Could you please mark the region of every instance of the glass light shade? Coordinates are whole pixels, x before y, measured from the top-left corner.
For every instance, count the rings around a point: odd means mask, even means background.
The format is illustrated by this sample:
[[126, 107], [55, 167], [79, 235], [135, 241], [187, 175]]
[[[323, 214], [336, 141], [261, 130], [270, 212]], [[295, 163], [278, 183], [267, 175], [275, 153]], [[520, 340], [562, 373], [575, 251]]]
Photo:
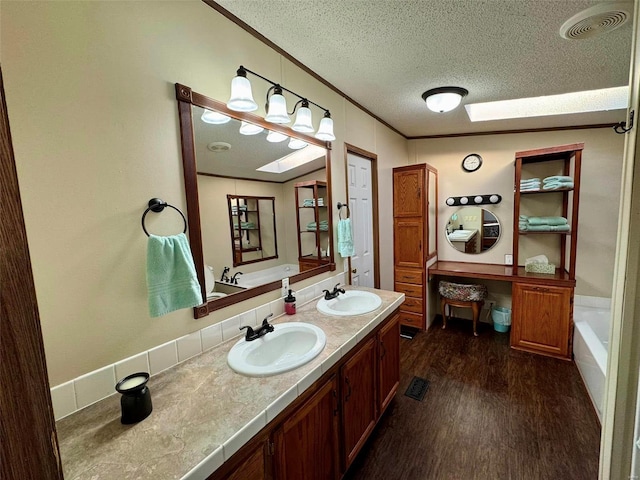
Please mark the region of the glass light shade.
[[325, 117], [321, 119], [320, 123], [319, 128], [314, 138], [325, 141], [332, 141], [336, 138], [333, 131], [333, 120], [329, 117]]
[[248, 112], [254, 111], [258, 109], [258, 106], [254, 100], [252, 94], [251, 85], [248, 79], [243, 76], [237, 76], [233, 78], [231, 86], [231, 96], [227, 104], [228, 108], [235, 111]]
[[276, 143], [284, 141], [289, 138], [288, 136], [279, 132], [271, 131], [270, 130], [266, 138], [268, 142]]
[[291, 128], [295, 131], [306, 133], [311, 133], [315, 130], [312, 124], [312, 115], [311, 110], [307, 107], [302, 107], [298, 109], [295, 122]]
[[468, 198], [466, 197], [461, 197], [460, 199], [460, 203], [464, 205], [466, 205], [468, 202]]
[[477, 205], [478, 204], [482, 203], [483, 199], [483, 197], [481, 196], [476, 196], [474, 197], [474, 201]]
[[498, 203], [499, 199], [498, 195], [494, 195], [496, 194], [492, 195], [491, 195], [489, 199], [491, 203]]
[[452, 197], [449, 197], [448, 199], [447, 197], [446, 204], [450, 206], [454, 205], [455, 201]]
[[239, 133], [245, 135], [255, 135], [263, 131], [265, 129], [264, 128], [254, 124], [244, 121], [242, 121], [239, 129]]
[[290, 119], [288, 115], [286, 105], [286, 101], [283, 95], [279, 94], [274, 94], [269, 98], [268, 111], [267, 115], [265, 118], [266, 121], [273, 123], [279, 124], [283, 124], [290, 123]]
[[302, 140], [294, 138], [291, 138], [288, 144], [288, 147], [295, 150], [301, 149], [307, 146], [308, 144]]
[[232, 119], [228, 116], [220, 113], [205, 109], [201, 117], [202, 121], [209, 124], [224, 124], [230, 121]]
[[459, 93], [451, 92], [445, 92], [443, 93], [436, 93], [431, 95], [426, 98], [426, 105], [432, 112], [443, 113], [448, 112], [454, 109], [461, 103], [462, 97]]

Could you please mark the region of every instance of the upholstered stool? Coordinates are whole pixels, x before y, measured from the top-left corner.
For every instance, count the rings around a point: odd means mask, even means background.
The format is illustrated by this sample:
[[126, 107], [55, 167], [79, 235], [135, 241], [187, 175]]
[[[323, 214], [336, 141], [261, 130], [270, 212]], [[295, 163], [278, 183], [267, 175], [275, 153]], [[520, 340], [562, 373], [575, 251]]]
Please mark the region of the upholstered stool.
[[477, 337], [477, 322], [479, 318], [481, 310], [488, 293], [486, 286], [474, 284], [470, 285], [441, 281], [439, 284], [439, 292], [441, 296], [441, 303], [443, 322], [443, 329], [446, 328], [447, 317], [446, 312], [446, 305], [450, 306], [449, 311], [451, 314], [451, 307], [471, 308], [473, 316], [473, 334]]

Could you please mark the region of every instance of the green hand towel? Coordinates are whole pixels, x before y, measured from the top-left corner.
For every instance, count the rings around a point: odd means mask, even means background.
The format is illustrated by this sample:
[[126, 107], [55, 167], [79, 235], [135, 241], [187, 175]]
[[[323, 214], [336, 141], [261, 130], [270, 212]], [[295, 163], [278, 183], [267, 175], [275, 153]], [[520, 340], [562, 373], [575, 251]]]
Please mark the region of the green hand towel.
[[543, 183], [558, 182], [573, 182], [573, 178], [570, 176], [563, 176], [559, 175], [557, 176], [551, 176], [544, 178]]
[[340, 255], [344, 258], [352, 256], [355, 252], [353, 240], [352, 224], [349, 218], [339, 220], [338, 225], [338, 251]]
[[519, 227], [521, 231], [534, 232], [570, 232], [570, 225], [532, 225], [530, 224], [526, 226], [526, 229]]
[[163, 236], [149, 235], [147, 250], [147, 280], [149, 309], [151, 317], [158, 317], [179, 309], [194, 307], [203, 303], [201, 292], [189, 244], [185, 234], [181, 233], [173, 236]]

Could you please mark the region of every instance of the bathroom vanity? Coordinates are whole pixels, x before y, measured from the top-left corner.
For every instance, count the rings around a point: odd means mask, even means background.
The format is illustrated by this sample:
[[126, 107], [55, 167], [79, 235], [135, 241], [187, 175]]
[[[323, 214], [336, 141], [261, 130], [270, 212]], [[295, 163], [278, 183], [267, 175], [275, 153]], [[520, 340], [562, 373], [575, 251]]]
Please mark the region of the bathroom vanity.
[[397, 311], [404, 299], [403, 293], [360, 288], [376, 292], [383, 304], [372, 313], [348, 317], [329, 316], [316, 311], [316, 300], [299, 307], [297, 315], [277, 317], [272, 324], [301, 321], [315, 325], [325, 331], [327, 342], [325, 348], [314, 360], [294, 370], [270, 377], [254, 378], [237, 374], [227, 366], [227, 354], [238, 337], [152, 377], [148, 383], [153, 401], [153, 413], [142, 422], [132, 425], [121, 425], [119, 395], [113, 395], [57, 422], [57, 427], [65, 478], [124, 479], [165, 478], [185, 479], [340, 478], [354, 459], [395, 394], [399, 384], [399, 318]]

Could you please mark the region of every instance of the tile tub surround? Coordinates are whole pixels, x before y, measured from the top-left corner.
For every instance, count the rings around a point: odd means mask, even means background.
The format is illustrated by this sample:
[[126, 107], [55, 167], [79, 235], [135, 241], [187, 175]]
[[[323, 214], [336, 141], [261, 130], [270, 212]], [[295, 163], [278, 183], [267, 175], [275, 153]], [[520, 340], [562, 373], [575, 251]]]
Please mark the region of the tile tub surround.
[[56, 423], [65, 478], [122, 479], [164, 478], [171, 479], [204, 479], [228, 459], [309, 386], [378, 325], [402, 303], [405, 295], [394, 292], [360, 288], [375, 291], [383, 300], [382, 306], [371, 314], [349, 317], [334, 317], [323, 315], [316, 310], [316, 302], [311, 302], [299, 308], [296, 315], [279, 317], [272, 322], [304, 321], [321, 327], [328, 337], [325, 349], [311, 362], [295, 370], [271, 377], [251, 378], [234, 373], [226, 364], [227, 353], [237, 340], [228, 341], [151, 378], [148, 384], [153, 402], [153, 412], [148, 418], [135, 425], [121, 425], [119, 395], [113, 395], [71, 415]]

